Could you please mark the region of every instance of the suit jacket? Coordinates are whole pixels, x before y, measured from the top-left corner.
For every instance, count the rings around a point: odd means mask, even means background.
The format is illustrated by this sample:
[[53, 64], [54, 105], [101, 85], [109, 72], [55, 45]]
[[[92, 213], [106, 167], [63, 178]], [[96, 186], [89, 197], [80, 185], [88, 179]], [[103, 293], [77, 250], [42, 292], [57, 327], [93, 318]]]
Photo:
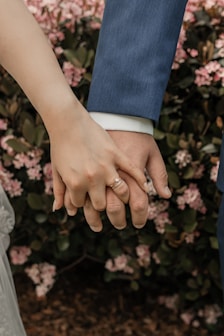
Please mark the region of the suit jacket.
[[187, 0], [107, 0], [98, 44], [88, 102], [87, 109], [91, 111], [104, 112], [148, 118], [154, 120], [158, 120], [164, 94], [169, 77], [185, 8]]

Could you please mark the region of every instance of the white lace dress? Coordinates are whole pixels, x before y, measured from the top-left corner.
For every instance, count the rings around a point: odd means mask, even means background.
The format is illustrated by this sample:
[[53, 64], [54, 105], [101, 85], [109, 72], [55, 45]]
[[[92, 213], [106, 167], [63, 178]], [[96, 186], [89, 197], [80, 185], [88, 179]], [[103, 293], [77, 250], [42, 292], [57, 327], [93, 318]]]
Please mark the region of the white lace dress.
[[9, 234], [14, 226], [14, 213], [12, 208], [1, 186], [0, 187], [0, 336], [27, 336], [25, 331], [20, 317], [14, 285], [11, 273], [10, 268], [6, 254], [6, 251], [9, 245]]

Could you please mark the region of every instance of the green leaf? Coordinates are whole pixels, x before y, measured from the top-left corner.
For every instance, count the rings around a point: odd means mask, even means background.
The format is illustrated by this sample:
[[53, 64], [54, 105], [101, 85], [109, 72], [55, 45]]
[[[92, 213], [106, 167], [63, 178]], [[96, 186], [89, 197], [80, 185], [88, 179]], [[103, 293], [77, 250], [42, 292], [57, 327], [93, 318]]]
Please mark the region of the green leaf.
[[5, 117], [8, 117], [9, 114], [3, 105], [0, 104], [0, 114]]
[[188, 279], [187, 283], [188, 287], [190, 287], [192, 289], [197, 289], [198, 287], [197, 281], [195, 279], [191, 278], [189, 279]]
[[179, 148], [179, 136], [172, 134], [167, 134], [167, 143], [170, 148], [174, 148], [175, 149]]
[[27, 201], [30, 207], [35, 210], [42, 210], [44, 207], [44, 203], [42, 198], [43, 197], [35, 193], [29, 193], [27, 197]]
[[167, 224], [165, 227], [165, 232], [170, 233], [177, 233], [178, 231], [177, 227], [173, 226], [174, 225]]
[[14, 139], [16, 138], [7, 140], [7, 144], [16, 152], [18, 153], [27, 152], [29, 149], [30, 148], [18, 139]]
[[41, 224], [46, 222], [48, 217], [47, 218], [47, 214], [43, 213], [39, 213], [35, 215], [35, 219], [37, 223]]
[[35, 240], [31, 242], [30, 247], [32, 250], [36, 251], [40, 251], [42, 246], [42, 242], [39, 240]]
[[65, 235], [62, 235], [58, 236], [57, 242], [57, 246], [60, 251], [66, 251], [69, 247], [70, 245], [69, 236]]
[[198, 299], [200, 295], [201, 294], [197, 291], [192, 291], [194, 290], [187, 292], [186, 291], [185, 297], [187, 300], [194, 301]]
[[212, 248], [218, 250], [219, 246], [218, 245], [218, 241], [217, 237], [213, 236], [209, 238], [210, 242]]
[[38, 147], [41, 146], [44, 140], [47, 133], [45, 127], [41, 124], [40, 126], [39, 124], [37, 128], [36, 126], [35, 135], [35, 143]]
[[35, 128], [32, 122], [30, 121], [32, 120], [26, 119], [24, 122], [22, 129], [22, 132], [25, 139], [31, 144], [33, 144], [35, 137]]
[[64, 54], [69, 62], [70, 62], [75, 66], [81, 68], [82, 68], [82, 62], [80, 62], [80, 60], [76, 58], [76, 54], [74, 50], [69, 49], [65, 49], [64, 52]]
[[198, 224], [197, 222], [191, 222], [193, 223], [188, 223], [184, 224], [184, 231], [188, 233], [190, 233], [194, 232]]
[[161, 140], [164, 139], [166, 134], [160, 130], [159, 130], [155, 128], [154, 130], [154, 134], [153, 134], [155, 139], [157, 140]]
[[[192, 209], [186, 209], [184, 212], [184, 216], [183, 220], [185, 225], [189, 225], [189, 229], [190, 228], [195, 226], [196, 218], [197, 213], [196, 210]], [[191, 231], [185, 231], [188, 232], [193, 232]]]
[[185, 179], [189, 179], [193, 178], [195, 171], [192, 167], [188, 166], [190, 167], [187, 167], [184, 171], [183, 178]]
[[111, 239], [110, 241], [109, 239], [108, 246], [108, 250], [109, 254], [113, 257], [116, 257], [122, 254], [123, 253], [121, 249], [118, 247], [118, 243], [116, 239]]
[[139, 290], [139, 285], [137, 281], [131, 281], [131, 284], [130, 285], [132, 290], [137, 291]]
[[174, 171], [170, 171], [169, 170], [168, 175], [169, 186], [176, 189], [179, 189], [181, 185], [180, 182], [179, 176]]
[[91, 65], [92, 61], [94, 58], [95, 53], [93, 49], [90, 49], [92, 50], [88, 50], [90, 51], [88, 52], [84, 66], [86, 68], [87, 68]]

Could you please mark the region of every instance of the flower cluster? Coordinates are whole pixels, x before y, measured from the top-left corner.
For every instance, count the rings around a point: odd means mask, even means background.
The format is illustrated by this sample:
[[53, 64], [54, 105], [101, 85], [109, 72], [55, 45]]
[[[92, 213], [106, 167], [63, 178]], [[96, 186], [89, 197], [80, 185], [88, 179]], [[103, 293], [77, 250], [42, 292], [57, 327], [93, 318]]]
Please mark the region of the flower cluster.
[[[66, 31], [74, 34], [74, 40], [76, 37], [76, 33], [77, 25], [83, 20], [87, 20], [89, 25], [92, 30], [100, 28], [100, 21], [102, 17], [104, 9], [104, 0], [28, 0], [24, 0], [27, 6], [36, 19], [50, 41], [55, 52], [58, 56], [60, 62], [62, 62], [62, 69], [68, 82], [71, 87], [76, 87], [83, 77], [87, 70], [81, 64], [83, 60], [78, 59], [78, 60], [68, 56], [68, 59], [63, 59], [64, 51], [70, 53], [71, 50], [64, 46], [62, 48], [62, 44], [66, 45]], [[62, 60], [60, 58], [62, 55]]]
[[189, 207], [198, 211], [203, 214], [207, 213], [206, 212], [206, 208], [201, 197], [200, 191], [199, 190], [196, 184], [192, 183], [191, 183], [188, 188], [184, 191], [183, 195], [177, 197], [177, 201], [178, 207], [179, 209], [184, 210], [186, 205], [189, 205]]
[[[200, 321], [202, 320], [208, 325], [215, 325], [218, 321], [218, 320], [223, 314], [220, 308], [217, 304], [213, 304], [211, 305], [206, 305], [202, 308], [196, 311], [192, 310], [192, 309], [184, 311], [184, 312], [180, 314], [180, 317], [183, 322], [188, 325], [192, 325], [195, 328], [199, 328], [201, 324]], [[179, 294], [175, 294], [171, 296], [159, 296], [158, 299], [158, 303], [175, 312], [176, 312], [178, 307], [178, 303], [180, 300]]]
[[[65, 36], [63, 31], [63, 27], [65, 27], [73, 33], [77, 22], [84, 18], [90, 18], [94, 21], [102, 18], [104, 7], [104, 1], [102, 0], [37, 0], [25, 0], [25, 2], [31, 12], [35, 17], [43, 30], [55, 48], [60, 42], [64, 40]], [[92, 29], [94, 26], [92, 24]]]
[[56, 267], [53, 265], [49, 264], [45, 262], [46, 263], [34, 264], [31, 266], [26, 268], [25, 271], [28, 276], [33, 282], [36, 286], [35, 289], [36, 291], [37, 297], [41, 298], [45, 296], [47, 292], [51, 289], [55, 281], [56, 271]]

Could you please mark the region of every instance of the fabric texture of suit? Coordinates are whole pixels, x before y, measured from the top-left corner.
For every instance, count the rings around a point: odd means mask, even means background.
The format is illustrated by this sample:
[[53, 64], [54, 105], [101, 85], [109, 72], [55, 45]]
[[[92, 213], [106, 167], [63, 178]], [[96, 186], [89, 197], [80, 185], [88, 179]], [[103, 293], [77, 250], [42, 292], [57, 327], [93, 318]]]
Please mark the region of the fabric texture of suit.
[[168, 81], [185, 8], [187, 0], [107, 0], [98, 44], [91, 86], [89, 96], [87, 108], [90, 111], [104, 112], [148, 118], [154, 120], [158, 120], [165, 89]]

